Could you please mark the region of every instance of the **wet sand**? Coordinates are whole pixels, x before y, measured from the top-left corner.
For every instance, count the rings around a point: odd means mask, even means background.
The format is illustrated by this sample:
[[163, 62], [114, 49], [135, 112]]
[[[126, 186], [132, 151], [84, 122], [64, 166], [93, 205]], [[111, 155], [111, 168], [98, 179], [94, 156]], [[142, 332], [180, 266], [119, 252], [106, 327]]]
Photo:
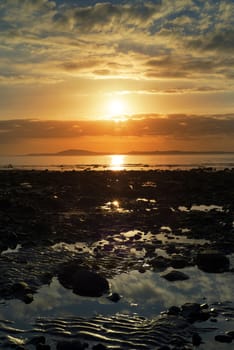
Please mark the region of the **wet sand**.
[[[0, 295], [3, 306], [15, 299], [29, 306], [34, 303], [35, 297], [42, 287], [51, 283], [55, 277], [64, 287], [72, 290], [76, 295], [80, 293], [73, 279], [68, 280], [63, 276], [76, 274], [75, 269], [94, 273], [109, 281], [122, 274], [138, 271], [140, 277], [148, 273], [158, 274], [169, 283], [182, 280], [186, 289], [186, 281], [190, 279], [190, 271], [198, 270], [211, 276], [225, 274], [231, 286], [233, 282], [234, 224], [234, 170], [195, 169], [191, 170], [161, 171], [84, 171], [76, 172], [22, 171], [8, 170], [0, 172], [0, 252]], [[198, 304], [196, 300], [190, 300], [191, 306], [173, 304], [164, 312], [162, 318], [157, 313], [148, 319], [141, 319], [141, 314], [123, 318], [114, 313], [109, 319], [101, 314], [100, 319], [76, 318], [71, 314], [64, 317], [43, 318], [41, 322], [34, 320], [35, 324], [17, 331], [13, 314], [11, 328], [3, 319], [0, 331], [0, 345], [10, 349], [13, 344], [20, 349], [35, 349], [41, 341], [45, 349], [64, 349], [74, 346], [78, 349], [90, 348], [131, 349], [158, 349], [163, 346], [173, 349], [191, 349], [198, 342], [199, 326], [208, 327], [207, 321], [212, 319], [222, 338], [209, 337], [205, 342], [206, 349], [222, 349], [231, 348], [233, 324], [225, 328], [219, 321], [223, 313], [228, 313], [229, 320], [233, 321], [233, 307], [232, 300], [226, 300], [223, 294], [215, 307], [206, 303]], [[119, 289], [108, 296], [114, 305], [124, 296]], [[29, 343], [39, 334], [45, 338], [36, 344]], [[177, 334], [177, 340], [170, 335], [173, 328]], [[73, 322], [76, 326], [76, 337], [71, 329]], [[22, 340], [22, 344], [11, 338], [10, 334], [17, 339]], [[82, 279], [81, 283], [84, 288], [87, 281]], [[130, 340], [123, 334], [131, 333]], [[73, 344], [74, 338], [81, 343]], [[148, 335], [144, 339], [144, 328]]]

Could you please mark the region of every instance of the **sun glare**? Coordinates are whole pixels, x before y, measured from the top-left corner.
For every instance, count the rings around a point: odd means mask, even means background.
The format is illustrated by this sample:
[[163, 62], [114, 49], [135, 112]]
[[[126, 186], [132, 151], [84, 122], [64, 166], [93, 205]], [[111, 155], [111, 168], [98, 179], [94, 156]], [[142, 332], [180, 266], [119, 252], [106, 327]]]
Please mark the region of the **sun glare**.
[[122, 155], [112, 155], [111, 158], [110, 165], [110, 169], [113, 170], [123, 170], [124, 168], [124, 156]]
[[124, 111], [125, 107], [123, 102], [122, 100], [114, 99], [116, 100], [112, 100], [109, 104], [109, 110], [110, 114], [114, 116], [116, 115], [120, 115], [124, 113]]

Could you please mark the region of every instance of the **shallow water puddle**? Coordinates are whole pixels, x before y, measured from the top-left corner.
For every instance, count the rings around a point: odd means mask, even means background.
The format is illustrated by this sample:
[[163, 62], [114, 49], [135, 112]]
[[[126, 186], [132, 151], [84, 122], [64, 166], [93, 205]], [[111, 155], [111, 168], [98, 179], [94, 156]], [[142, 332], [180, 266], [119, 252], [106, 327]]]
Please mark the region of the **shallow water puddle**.
[[[141, 316], [149, 318], [154, 318], [169, 307], [174, 305], [178, 306], [190, 301], [201, 303], [206, 302], [209, 304], [218, 301], [232, 300], [233, 292], [232, 286], [234, 282], [234, 278], [231, 273], [213, 274], [207, 274], [193, 267], [189, 267], [181, 270], [189, 276], [189, 280], [183, 281], [170, 282], [161, 277], [161, 275], [152, 271], [148, 271], [141, 273], [135, 270], [115, 276], [113, 279], [109, 280], [111, 287], [111, 291], [119, 294], [122, 297], [118, 303], [113, 303], [104, 296], [99, 298], [82, 297], [72, 293], [73, 292], [61, 286], [57, 278], [54, 277], [50, 285], [46, 285], [39, 289], [38, 293], [34, 295], [34, 301], [28, 305], [18, 300], [11, 300], [0, 306], [0, 319], [11, 320], [15, 321], [18, 327], [24, 327], [34, 319], [38, 317], [58, 317], [67, 315], [74, 316], [91, 317], [97, 314], [106, 315], [112, 315], [118, 312], [132, 314], [136, 313]], [[171, 271], [169, 267], [166, 272]]]
[[200, 211], [207, 212], [213, 210], [214, 210], [218, 211], [223, 212], [224, 210], [222, 206], [214, 205], [193, 205], [189, 208], [185, 206], [180, 206], [179, 205], [178, 210], [186, 212], [192, 211], [192, 210], [196, 211]]
[[[18, 300], [12, 300], [0, 305], [0, 339], [5, 337], [12, 336], [18, 341], [29, 339], [38, 334], [44, 334], [47, 338], [47, 343], [51, 344], [51, 349], [55, 350], [54, 339], [69, 338], [77, 328], [80, 334], [91, 337], [90, 342], [104, 341], [105, 337], [101, 338], [103, 333], [111, 337], [112, 332], [117, 331], [120, 340], [125, 337], [124, 332], [120, 334], [115, 327], [125, 328], [129, 332], [139, 327], [140, 322], [145, 322], [145, 327], [149, 327], [152, 322], [159, 319], [160, 314], [172, 306], [180, 306], [188, 302], [207, 303], [209, 304], [232, 300], [232, 286], [234, 281], [232, 273], [212, 274], [207, 274], [193, 267], [182, 269], [190, 278], [186, 281], [168, 282], [158, 273], [148, 271], [141, 273], [135, 270], [128, 273], [122, 273], [109, 280], [112, 292], [118, 293], [121, 297], [119, 302], [112, 302], [105, 296], [98, 298], [82, 297], [63, 287], [59, 282], [57, 278], [53, 278], [51, 284], [43, 286], [34, 297], [34, 301], [27, 305]], [[202, 350], [206, 349], [211, 350], [215, 348], [222, 350], [231, 350], [230, 344], [215, 343], [214, 336], [218, 334], [233, 330], [234, 320], [233, 305], [227, 303], [227, 312], [216, 316], [217, 322], [208, 321], [195, 324], [205, 343], [198, 348]], [[160, 333], [164, 327], [159, 326]], [[146, 332], [144, 327], [142, 337]], [[141, 337], [143, 345], [145, 339]], [[123, 349], [117, 345], [116, 349]], [[131, 345], [125, 349], [132, 349]], [[145, 341], [149, 341], [147, 335]], [[26, 349], [34, 349], [33, 346]]]

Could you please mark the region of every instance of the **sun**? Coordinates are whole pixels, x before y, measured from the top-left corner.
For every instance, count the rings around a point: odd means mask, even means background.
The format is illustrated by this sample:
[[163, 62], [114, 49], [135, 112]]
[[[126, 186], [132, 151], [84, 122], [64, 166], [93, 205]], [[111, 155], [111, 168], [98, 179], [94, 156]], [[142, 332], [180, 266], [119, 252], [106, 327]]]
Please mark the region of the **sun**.
[[125, 159], [124, 155], [112, 155], [110, 160], [110, 170], [123, 170], [124, 168], [124, 157]]
[[123, 101], [123, 100], [118, 99], [114, 99], [110, 101], [108, 107], [108, 111], [111, 117], [114, 116], [119, 116], [125, 113], [125, 111], [126, 107], [124, 102]]

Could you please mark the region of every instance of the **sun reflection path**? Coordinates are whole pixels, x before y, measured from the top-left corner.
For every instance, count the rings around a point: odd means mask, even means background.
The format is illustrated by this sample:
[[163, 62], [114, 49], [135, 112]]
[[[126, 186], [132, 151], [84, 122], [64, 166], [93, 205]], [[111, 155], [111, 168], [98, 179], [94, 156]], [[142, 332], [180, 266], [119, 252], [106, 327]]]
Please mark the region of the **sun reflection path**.
[[111, 156], [110, 163], [110, 170], [123, 170], [124, 168], [124, 162], [125, 156], [123, 155], [111, 155], [110, 158]]

